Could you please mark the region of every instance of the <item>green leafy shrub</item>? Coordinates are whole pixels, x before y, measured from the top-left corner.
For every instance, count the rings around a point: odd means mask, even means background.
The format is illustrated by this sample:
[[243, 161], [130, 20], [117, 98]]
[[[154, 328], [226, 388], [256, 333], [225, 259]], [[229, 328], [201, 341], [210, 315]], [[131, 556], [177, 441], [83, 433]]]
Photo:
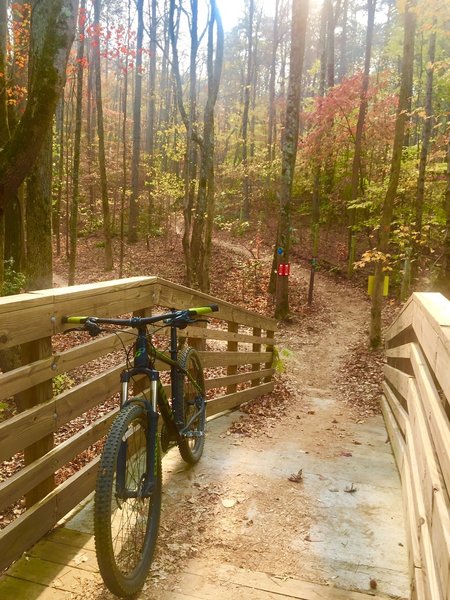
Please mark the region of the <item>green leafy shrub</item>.
[[5, 260], [4, 280], [1, 289], [1, 296], [7, 296], [17, 294], [22, 292], [24, 288], [26, 280], [25, 274], [17, 271], [14, 268], [14, 263], [13, 259]]

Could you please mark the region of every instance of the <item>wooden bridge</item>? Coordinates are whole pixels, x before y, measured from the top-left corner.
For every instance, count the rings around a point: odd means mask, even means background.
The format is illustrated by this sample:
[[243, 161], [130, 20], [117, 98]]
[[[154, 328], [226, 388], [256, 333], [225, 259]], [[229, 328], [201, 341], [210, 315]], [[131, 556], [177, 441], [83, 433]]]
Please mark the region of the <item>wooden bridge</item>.
[[[91, 535], [59, 528], [34, 546], [49, 530], [93, 491], [98, 459], [92, 450], [106, 433], [118, 409], [110, 399], [119, 391], [119, 374], [123, 366], [117, 359], [124, 335], [112, 335], [89, 341], [81, 336], [75, 346], [65, 349], [61, 316], [69, 314], [92, 314], [114, 316], [131, 312], [142, 315], [159, 308], [181, 307], [216, 302], [221, 309], [212, 325], [189, 327], [183, 333], [201, 353], [204, 366], [211, 368], [207, 381], [209, 417], [219, 414], [273, 390], [272, 369], [275, 322], [200, 293], [152, 276], [131, 279], [28, 293], [0, 300], [0, 351], [21, 346], [22, 365], [0, 375], [0, 398], [10, 407], [12, 397], [19, 411], [0, 423], [0, 460], [6, 461], [12, 458], [21, 467], [0, 483], [0, 513], [17, 515], [0, 533], [0, 568], [5, 569], [32, 546], [31, 561], [53, 556], [41, 582], [32, 579], [29, 557], [22, 558], [0, 581], [0, 600], [12, 598], [67, 599], [75, 596], [52, 583], [52, 573], [57, 577], [54, 565], [72, 565], [65, 573], [89, 573], [89, 568], [80, 571], [76, 562], [81, 555], [95, 563]], [[382, 406], [402, 480], [409, 531], [412, 595], [413, 600], [450, 600], [449, 466], [449, 403], [450, 303], [437, 294], [415, 294], [388, 332], [388, 363]], [[232, 598], [276, 598], [366, 600], [374, 595], [334, 589], [302, 581], [270, 582], [266, 575], [226, 570], [221, 575], [235, 586]], [[71, 424], [71, 436], [60, 439], [61, 430]], [[83, 365], [86, 377], [80, 381], [75, 374]], [[101, 416], [96, 407], [110, 406]], [[202, 598], [218, 597], [206, 590]], [[109, 367], [98, 374], [101, 361]], [[65, 390], [57, 389], [69, 381], [71, 386]], [[251, 577], [256, 579], [251, 587], [245, 587]], [[185, 573], [185, 577], [198, 577], [195, 573]], [[191, 597], [174, 594], [171, 598]]]
[[[120, 349], [127, 334], [112, 334], [90, 341], [83, 335], [83, 343], [64, 350], [60, 333], [69, 327], [62, 325], [62, 316], [71, 314], [113, 316], [129, 313], [148, 315], [153, 308], [185, 307], [214, 302], [220, 306], [214, 327], [191, 326], [181, 332], [200, 353], [204, 367], [213, 367], [215, 374], [205, 381], [207, 391], [220, 390], [207, 401], [207, 417], [231, 409], [246, 401], [270, 392], [273, 388], [272, 354], [276, 325], [274, 321], [156, 277], [137, 277], [123, 280], [40, 291], [3, 298], [0, 303], [0, 351], [8, 349], [12, 354], [21, 346], [22, 365], [0, 375], [0, 402], [14, 397], [19, 412], [0, 424], [0, 461], [8, 460], [15, 455], [17, 464], [23, 459], [23, 467], [0, 484], [0, 510], [9, 509], [19, 516], [0, 532], [0, 569], [4, 569], [35, 543], [94, 489], [98, 458], [83, 460], [83, 466], [67, 478], [68, 466], [77, 457], [82, 456], [106, 434], [118, 409], [112, 406], [103, 416], [89, 417], [89, 411], [103, 404], [119, 391], [119, 377], [124, 365], [122, 352], [102, 363], [102, 357]], [[95, 373], [60, 393], [52, 388], [52, 381], [64, 382], [68, 372], [75, 378], [76, 370], [97, 360], [97, 368], [87, 370]], [[83, 416], [81, 428], [56, 445], [58, 432], [69, 423], [75, 424]]]
[[382, 407], [402, 482], [409, 546], [410, 569], [413, 586], [413, 598], [419, 600], [450, 600], [450, 423], [450, 302], [440, 294], [430, 293], [414, 293], [386, 334], [387, 360]]

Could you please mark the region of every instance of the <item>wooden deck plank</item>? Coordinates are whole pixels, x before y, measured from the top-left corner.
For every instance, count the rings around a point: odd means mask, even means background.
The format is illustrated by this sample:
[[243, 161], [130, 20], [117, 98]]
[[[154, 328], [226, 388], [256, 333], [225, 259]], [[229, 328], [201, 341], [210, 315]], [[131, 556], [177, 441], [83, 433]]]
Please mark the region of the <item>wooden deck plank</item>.
[[73, 600], [73, 596], [72, 592], [65, 591], [26, 581], [9, 576], [0, 579], [0, 600], [13, 600], [11, 599], [22, 600]]
[[94, 572], [98, 572], [98, 567], [95, 550], [83, 547], [79, 548], [50, 540], [45, 539], [30, 550], [29, 556], [72, 567], [76, 567], [83, 570]]
[[95, 545], [93, 535], [89, 534], [65, 527], [58, 527], [48, 534], [46, 539], [78, 548], [86, 548], [90, 550], [95, 550]]
[[[277, 598], [292, 598], [298, 600], [384, 600], [387, 596], [369, 594], [349, 590], [345, 590], [334, 587], [293, 578], [284, 579], [261, 572], [251, 571], [226, 564], [212, 565], [206, 561], [192, 560], [187, 565], [185, 570], [191, 582], [196, 584], [191, 588], [198, 590], [202, 581], [206, 589], [216, 590], [215, 595], [200, 597], [215, 599], [224, 597], [217, 593], [218, 583], [232, 585], [242, 589], [241, 595], [235, 594], [233, 598], [239, 597], [243, 598], [248, 597], [255, 598], [255, 591], [271, 594], [275, 594]], [[206, 579], [202, 573], [209, 572], [214, 572], [214, 580], [210, 579], [209, 585], [205, 584]], [[181, 584], [183, 588], [184, 573]], [[191, 580], [195, 577], [196, 581]]]
[[28, 557], [17, 562], [8, 570], [8, 575], [16, 579], [43, 585], [47, 587], [74, 593], [80, 591], [81, 586], [86, 585], [93, 580], [93, 572], [82, 568], [65, 565], [35, 557]]

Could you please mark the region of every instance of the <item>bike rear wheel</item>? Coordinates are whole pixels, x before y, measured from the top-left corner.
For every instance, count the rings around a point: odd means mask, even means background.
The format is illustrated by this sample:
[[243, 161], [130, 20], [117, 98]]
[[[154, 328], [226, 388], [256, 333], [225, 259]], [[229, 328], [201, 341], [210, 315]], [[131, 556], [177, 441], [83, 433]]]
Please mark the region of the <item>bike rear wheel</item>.
[[183, 437], [178, 443], [180, 454], [184, 461], [190, 464], [194, 464], [198, 462], [203, 452], [205, 440], [205, 424], [206, 420], [205, 401], [205, 386], [203, 370], [199, 355], [195, 349], [188, 347], [181, 352], [179, 359], [180, 365], [191, 375], [192, 381], [187, 375], [183, 375], [181, 387], [181, 397], [174, 400], [174, 409], [177, 422], [182, 423], [186, 427], [195, 414], [199, 412], [198, 416], [191, 423], [188, 428], [188, 437]]
[[[105, 444], [98, 470], [94, 510], [94, 527], [97, 558], [101, 575], [108, 589], [117, 596], [126, 598], [134, 595], [143, 587], [154, 552], [158, 532], [161, 504], [161, 458], [156, 430], [148, 437], [149, 419], [143, 406], [131, 402], [122, 409], [113, 423]], [[153, 458], [154, 483], [150, 494], [144, 491], [147, 467], [147, 446], [149, 442]]]

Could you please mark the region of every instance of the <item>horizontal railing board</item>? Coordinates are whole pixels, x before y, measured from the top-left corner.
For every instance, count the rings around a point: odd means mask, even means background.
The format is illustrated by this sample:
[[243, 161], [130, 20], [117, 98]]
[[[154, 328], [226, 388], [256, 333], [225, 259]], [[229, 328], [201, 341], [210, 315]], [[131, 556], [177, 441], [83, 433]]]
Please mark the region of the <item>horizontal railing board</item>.
[[416, 507], [412, 501], [413, 495], [413, 484], [410, 465], [407, 459], [406, 448], [405, 443], [405, 454], [406, 458], [403, 462], [401, 474], [403, 498], [403, 504], [405, 508], [405, 519], [408, 548], [409, 567], [416, 594], [414, 600], [427, 600], [425, 589], [425, 580], [419, 541], [418, 535]]
[[442, 597], [432, 548], [429, 524], [423, 498], [417, 458], [417, 453], [411, 428], [408, 422], [406, 433], [406, 444], [408, 460], [411, 467], [411, 475], [413, 498], [408, 500], [415, 506], [416, 523], [418, 527], [419, 535], [420, 554], [422, 559], [422, 568], [425, 572], [425, 583], [428, 595], [425, 598], [433, 599]]
[[202, 329], [198, 327], [189, 327], [179, 333], [179, 337], [190, 337], [210, 340], [229, 341], [235, 341], [239, 343], [252, 344], [256, 343], [266, 345], [273, 345], [273, 339], [266, 336], [258, 336], [242, 333], [236, 333], [214, 328]]
[[450, 400], [450, 370], [448, 366], [450, 363], [450, 341], [449, 337], [450, 321], [450, 301], [446, 300], [441, 294], [423, 294], [415, 294], [418, 303], [418, 309], [415, 314], [413, 324], [420, 345], [434, 374], [440, 385], [449, 403]]
[[408, 397], [408, 406], [409, 420], [416, 450], [416, 457], [421, 483], [422, 496], [427, 514], [431, 515], [434, 496], [438, 493], [442, 493], [443, 482], [439, 472], [439, 467], [435, 457], [435, 453], [423, 410], [420, 396], [418, 391], [416, 382], [413, 378], [410, 382]]
[[433, 437], [433, 443], [435, 447], [447, 489], [447, 492], [450, 496], [450, 423], [438, 393], [428, 366], [418, 345], [411, 345], [411, 357], [413, 369], [415, 373], [417, 384], [429, 427]]
[[29, 388], [49, 380], [56, 376], [73, 370], [90, 361], [122, 348], [122, 340], [126, 341], [130, 336], [127, 330], [122, 333], [113, 334], [84, 343], [66, 351], [54, 353], [50, 357], [36, 361], [0, 375], [0, 399], [8, 398]]
[[199, 352], [203, 367], [214, 367], [232, 365], [240, 365], [240, 366], [257, 363], [265, 363], [272, 359], [272, 353], [268, 352]]
[[405, 433], [406, 423], [408, 419], [408, 414], [407, 412], [400, 403], [395, 395], [387, 383], [383, 382], [382, 386], [384, 395], [392, 413], [404, 437]]
[[389, 365], [384, 365], [384, 373], [385, 377], [392, 385], [402, 397], [406, 399], [407, 398], [409, 379], [410, 381], [411, 376], [406, 374], [399, 370], [394, 368]]
[[389, 342], [397, 336], [403, 331], [412, 325], [415, 309], [416, 305], [414, 301], [414, 296], [411, 296], [402, 308], [400, 312], [396, 317], [392, 324], [387, 328], [385, 334], [385, 338], [387, 342], [389, 348]]
[[58, 445], [45, 455], [21, 470], [0, 484], [0, 510], [14, 503], [36, 485], [54, 473], [83, 451], [106, 435], [119, 409], [117, 408], [92, 423], [86, 426], [80, 431]]
[[120, 384], [119, 377], [124, 365], [119, 365], [63, 393], [49, 401], [27, 410], [0, 424], [0, 460], [7, 459], [23, 449], [24, 443], [28, 445], [34, 443], [46, 435], [56, 432], [62, 425], [79, 416], [91, 408], [105, 401], [119, 391]]
[[220, 387], [225, 387], [229, 385], [242, 383], [255, 380], [260, 378], [264, 378], [270, 376], [274, 374], [274, 369], [262, 369], [264, 370], [241, 373], [236, 375], [227, 376], [216, 378], [208, 379], [205, 381], [206, 389], [212, 389]]
[[214, 317], [252, 327], [257, 326], [267, 330], [277, 330], [276, 321], [273, 319], [259, 315], [245, 309], [240, 308], [230, 303], [219, 300], [201, 292], [195, 292], [184, 286], [177, 284], [167, 282], [157, 277], [157, 281], [160, 285], [160, 291], [156, 298], [156, 303], [161, 303], [167, 306], [178, 304], [177, 308], [187, 307], [191, 306], [194, 301], [197, 306], [200, 299], [203, 299], [205, 306], [215, 302], [219, 307], [219, 312], [213, 314]]
[[235, 408], [241, 404], [249, 401], [273, 391], [274, 383], [270, 382], [229, 394], [207, 401], [206, 412], [208, 416]]
[[444, 590], [448, 590], [447, 595], [449, 599], [450, 585], [450, 517], [450, 509], [448, 497], [441, 493], [435, 495], [433, 505], [433, 509], [431, 517], [432, 528], [431, 529], [431, 540], [432, 546], [435, 550], [435, 561], [437, 570], [440, 576], [442, 588]]
[[15, 310], [5, 312], [1, 311], [4, 304], [0, 303], [0, 349], [51, 336], [67, 328], [62, 322], [62, 317], [69, 315], [93, 315], [113, 316], [139, 310], [152, 305], [153, 290], [151, 285], [137, 282], [130, 284], [123, 280], [107, 284], [99, 285], [88, 284], [71, 288], [61, 288], [37, 293], [41, 302], [29, 301], [21, 301], [18, 295]]
[[381, 396], [381, 406], [386, 426], [391, 442], [391, 444], [398, 470], [401, 472], [403, 466], [405, 451], [405, 444], [401, 429], [399, 427], [398, 423], [394, 417], [387, 400], [385, 396]]
[[28, 548], [38, 541], [57, 522], [80, 503], [94, 488], [98, 463], [100, 459], [98, 457], [86, 465], [42, 500], [20, 516], [0, 532], [0, 547], [2, 551], [0, 555], [0, 570], [6, 568]]

